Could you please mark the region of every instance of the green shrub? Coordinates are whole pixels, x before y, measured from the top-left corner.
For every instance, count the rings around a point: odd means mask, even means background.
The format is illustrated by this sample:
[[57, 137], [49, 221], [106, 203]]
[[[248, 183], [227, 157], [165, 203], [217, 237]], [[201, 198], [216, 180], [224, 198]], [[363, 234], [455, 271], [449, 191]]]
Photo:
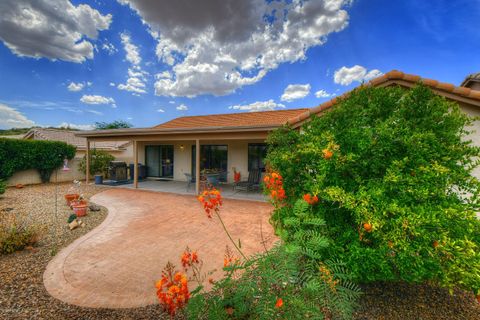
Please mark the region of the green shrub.
[[2, 180], [0, 180], [0, 195], [4, 194], [6, 190], [6, 186], [7, 186], [6, 182]]
[[[107, 176], [109, 163], [115, 160], [115, 157], [105, 151], [101, 150], [92, 149], [90, 153], [90, 165], [89, 172], [90, 170], [90, 175], [101, 174], [105, 177]], [[79, 165], [82, 172], [86, 174], [86, 154], [82, 159]]]
[[30, 224], [27, 219], [23, 216], [7, 212], [0, 212], [0, 254], [8, 254], [25, 248], [26, 246], [33, 245], [39, 241], [43, 230], [40, 226]]
[[[283, 246], [276, 246], [272, 250], [254, 257], [250, 260], [241, 264], [235, 264], [226, 268], [226, 277], [215, 283], [212, 290], [206, 293], [194, 294], [188, 303], [186, 312], [188, 319], [326, 319], [350, 318], [359, 294], [357, 287], [350, 281], [344, 270], [344, 266], [337, 262], [328, 262], [322, 265], [305, 260], [301, 254], [287, 252]], [[282, 307], [275, 307], [279, 298], [283, 301]]]
[[5, 180], [12, 176], [15, 172], [30, 169], [37, 169], [41, 175], [42, 182], [49, 182], [52, 171], [61, 166], [65, 158], [70, 159], [74, 157], [76, 150], [74, 146], [62, 142], [50, 141], [27, 140], [9, 139], [0, 139], [0, 179]]
[[[480, 222], [474, 214], [480, 209], [479, 196], [480, 182], [470, 174], [478, 162], [479, 148], [464, 140], [471, 121], [456, 104], [436, 95], [424, 86], [420, 85], [410, 90], [397, 87], [383, 88], [362, 88], [354, 91], [350, 97], [337, 103], [335, 107], [306, 123], [301, 132], [287, 128], [280, 129], [270, 135], [267, 161], [270, 167], [283, 175], [288, 204], [275, 210], [272, 221], [276, 229], [287, 244], [301, 248], [307, 255], [340, 260], [344, 262], [357, 282], [383, 281], [432, 282], [451, 288], [456, 286], [480, 293]], [[298, 220], [298, 199], [307, 193], [318, 195], [320, 202], [313, 206], [309, 218], [322, 219], [326, 223], [306, 224]], [[332, 240], [330, 246], [322, 247], [320, 232]], [[331, 152], [333, 157], [324, 156]]]

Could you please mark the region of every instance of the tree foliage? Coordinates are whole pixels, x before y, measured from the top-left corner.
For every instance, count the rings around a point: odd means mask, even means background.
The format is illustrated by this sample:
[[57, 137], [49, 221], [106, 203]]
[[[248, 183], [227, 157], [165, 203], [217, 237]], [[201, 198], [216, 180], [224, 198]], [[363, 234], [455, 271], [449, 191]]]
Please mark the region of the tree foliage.
[[[457, 286], [480, 293], [480, 222], [476, 217], [479, 207], [480, 182], [470, 174], [479, 163], [480, 149], [465, 139], [472, 120], [463, 114], [457, 104], [436, 95], [425, 86], [419, 85], [409, 91], [399, 87], [381, 88], [360, 88], [319, 117], [314, 117], [298, 131], [283, 127], [270, 135], [267, 161], [270, 167], [282, 174], [288, 203], [275, 211], [272, 221], [286, 243], [314, 249], [309, 255], [320, 254], [324, 257], [337, 258], [344, 262], [357, 282], [385, 281], [432, 282], [451, 288]], [[307, 193], [318, 195], [319, 201], [307, 216], [298, 221], [298, 199]], [[322, 249], [324, 236], [332, 239], [331, 245]], [[307, 224], [305, 219], [315, 219], [315, 223]]]
[[18, 171], [30, 169], [37, 169], [41, 175], [42, 182], [48, 182], [52, 172], [63, 164], [64, 159], [72, 159], [77, 149], [73, 146], [63, 142], [51, 141], [26, 140], [8, 139], [0, 139], [0, 180], [5, 180]]
[[117, 121], [109, 122], [95, 122], [95, 129], [100, 130], [116, 129], [125, 128], [131, 128], [132, 126], [131, 124], [125, 121], [121, 120], [115, 120]]
[[[90, 152], [90, 165], [89, 169], [90, 175], [101, 174], [105, 177], [107, 177], [108, 171], [108, 167], [110, 162], [115, 160], [115, 157], [107, 152], [102, 150], [92, 149]], [[81, 171], [86, 175], [86, 154], [82, 159], [79, 165]]]

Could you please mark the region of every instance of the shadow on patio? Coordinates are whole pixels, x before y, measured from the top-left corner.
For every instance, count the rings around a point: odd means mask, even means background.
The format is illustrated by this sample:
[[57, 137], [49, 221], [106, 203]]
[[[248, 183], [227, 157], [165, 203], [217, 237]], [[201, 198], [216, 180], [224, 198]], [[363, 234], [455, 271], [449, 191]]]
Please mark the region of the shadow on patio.
[[[150, 179], [138, 182], [138, 188], [145, 190], [180, 194], [191, 195], [195, 195], [195, 185], [193, 184], [188, 187], [188, 182], [161, 180], [148, 180]], [[230, 199], [248, 200], [265, 202], [266, 198], [261, 191], [244, 191], [234, 190], [233, 185], [231, 184], [221, 184], [218, 188], [222, 193], [222, 197]], [[134, 189], [134, 183], [122, 185], [111, 187], [114, 188], [125, 188]]]

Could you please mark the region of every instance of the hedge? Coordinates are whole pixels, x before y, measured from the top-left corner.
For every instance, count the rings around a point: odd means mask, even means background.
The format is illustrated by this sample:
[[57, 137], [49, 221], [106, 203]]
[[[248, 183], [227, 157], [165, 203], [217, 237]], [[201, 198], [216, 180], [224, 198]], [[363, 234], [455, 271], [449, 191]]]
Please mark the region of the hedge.
[[52, 171], [61, 166], [65, 158], [69, 160], [73, 158], [76, 152], [76, 147], [63, 142], [49, 141], [26, 140], [8, 139], [0, 139], [0, 180], [6, 180], [16, 172], [31, 169], [38, 169], [42, 182], [49, 182]]

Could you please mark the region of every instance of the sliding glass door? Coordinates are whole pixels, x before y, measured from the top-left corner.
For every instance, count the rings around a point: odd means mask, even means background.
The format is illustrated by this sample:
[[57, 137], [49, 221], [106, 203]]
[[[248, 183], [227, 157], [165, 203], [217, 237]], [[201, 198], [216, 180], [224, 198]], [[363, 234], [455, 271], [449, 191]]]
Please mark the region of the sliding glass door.
[[[200, 150], [200, 166], [201, 170], [204, 170], [221, 173], [222, 172], [227, 172], [228, 162], [228, 149], [227, 145], [201, 145]], [[194, 144], [192, 147], [192, 175], [195, 176], [196, 172], [196, 147]]]
[[145, 158], [147, 173], [147, 177], [169, 178], [173, 178], [174, 166], [174, 150], [173, 145], [150, 145], [145, 147]]

